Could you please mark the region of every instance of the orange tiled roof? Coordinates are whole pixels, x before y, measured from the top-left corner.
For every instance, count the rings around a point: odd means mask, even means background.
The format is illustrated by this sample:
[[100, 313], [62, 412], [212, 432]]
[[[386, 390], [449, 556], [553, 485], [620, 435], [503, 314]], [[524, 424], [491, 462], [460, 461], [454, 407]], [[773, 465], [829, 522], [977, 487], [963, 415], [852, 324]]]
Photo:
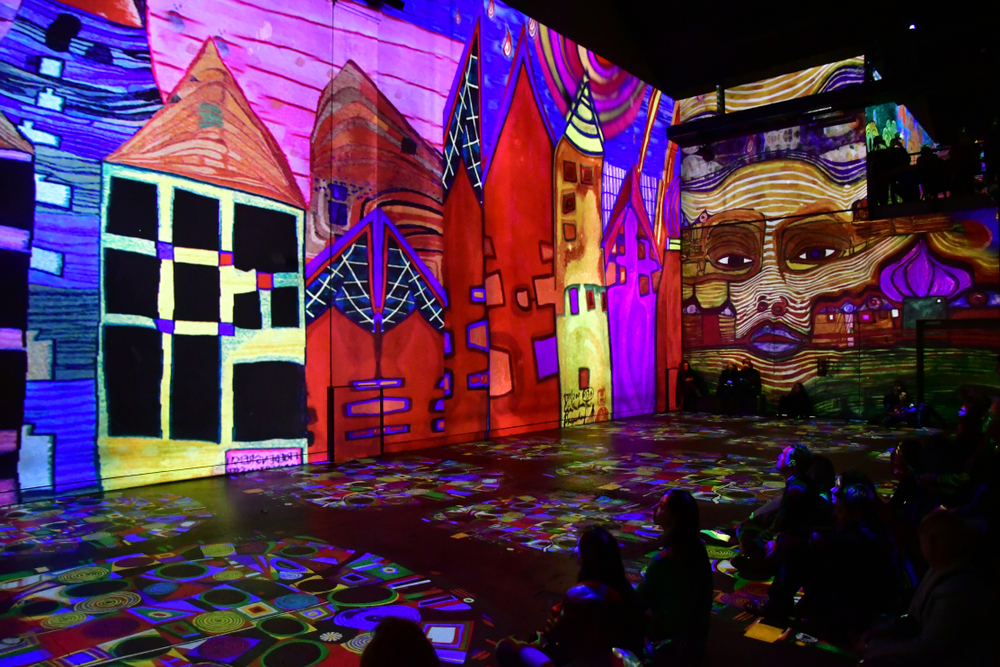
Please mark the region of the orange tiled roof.
[[22, 136], [11, 122], [0, 111], [0, 149], [20, 151], [30, 154], [34, 154], [34, 149], [31, 143]]
[[213, 40], [209, 37], [169, 97], [167, 103], [136, 135], [108, 157], [107, 162], [169, 173], [281, 201], [300, 208], [306, 207], [286, 159], [275, 139], [253, 110], [221, 58]]

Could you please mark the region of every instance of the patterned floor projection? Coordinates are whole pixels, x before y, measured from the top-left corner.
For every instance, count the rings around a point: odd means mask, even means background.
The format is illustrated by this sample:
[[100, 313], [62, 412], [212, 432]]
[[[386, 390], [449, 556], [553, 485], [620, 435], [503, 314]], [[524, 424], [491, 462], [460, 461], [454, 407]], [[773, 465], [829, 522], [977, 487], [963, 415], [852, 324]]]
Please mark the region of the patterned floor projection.
[[120, 493], [109, 493], [101, 497], [79, 496], [32, 503], [0, 510], [0, 556], [41, 555], [72, 552], [87, 546], [104, 549], [134, 544], [153, 539], [174, 537], [186, 532], [212, 516], [211, 512], [193, 499], [165, 493], [155, 494], [147, 493], [142, 496], [127, 496]]
[[356, 664], [361, 653], [379, 619], [394, 614], [420, 623], [443, 663], [464, 663], [471, 653], [484, 651], [492, 623], [473, 609], [474, 600], [465, 591], [444, 589], [429, 578], [372, 554], [354, 552], [306, 537], [279, 541], [193, 546], [167, 553], [138, 554], [100, 561], [81, 567], [34, 575], [0, 584], [0, 591], [14, 598], [10, 611], [1, 618], [0, 664], [12, 667], [33, 664], [84, 665], [117, 659], [116, 664], [257, 667], [305, 667], [316, 664]]
[[693, 452], [670, 452], [654, 454], [644, 452], [591, 461], [575, 462], [555, 470], [556, 474], [567, 478], [572, 483], [601, 483], [598, 490], [637, 495], [650, 499], [657, 498], [671, 488], [680, 488], [690, 490], [696, 499], [714, 503], [759, 504], [781, 494], [784, 484], [783, 480], [774, 469], [774, 460], [736, 455], [728, 455]]
[[554, 437], [540, 437], [515, 440], [486, 441], [453, 446], [452, 450], [461, 451], [463, 455], [487, 455], [516, 460], [535, 460], [553, 458], [604, 456], [609, 452], [608, 448], [601, 445], [589, 445], [566, 439], [565, 436], [575, 435], [575, 431], [566, 431], [564, 438]]
[[505, 497], [478, 504], [449, 507], [432, 515], [431, 521], [455, 533], [452, 537], [459, 539], [471, 536], [486, 541], [550, 552], [571, 552], [576, 545], [580, 533], [590, 526], [598, 525], [604, 527], [622, 543], [655, 540], [663, 531], [652, 523], [652, 508], [639, 503], [590, 494], [557, 492], [552, 495]]
[[[405, 458], [394, 460], [361, 459], [340, 464], [333, 471], [319, 466], [288, 468], [281, 470], [295, 481], [290, 485], [274, 485], [272, 480], [267, 480], [268, 487], [248, 489], [246, 493], [265, 492], [271, 495], [289, 495], [324, 507], [347, 508], [361, 508], [413, 504], [425, 500], [464, 499], [477, 493], [497, 490], [504, 473], [487, 470], [480, 466], [460, 462]], [[258, 478], [251, 481], [266, 482]]]
[[[688, 424], [675, 421], [651, 420], [638, 419], [625, 421], [612, 421], [589, 425], [580, 428], [594, 431], [603, 435], [617, 435], [635, 439], [654, 441], [687, 440], [693, 439], [726, 438], [735, 434], [732, 430], [711, 426]], [[566, 435], [571, 438], [577, 433], [575, 428], [566, 431]]]

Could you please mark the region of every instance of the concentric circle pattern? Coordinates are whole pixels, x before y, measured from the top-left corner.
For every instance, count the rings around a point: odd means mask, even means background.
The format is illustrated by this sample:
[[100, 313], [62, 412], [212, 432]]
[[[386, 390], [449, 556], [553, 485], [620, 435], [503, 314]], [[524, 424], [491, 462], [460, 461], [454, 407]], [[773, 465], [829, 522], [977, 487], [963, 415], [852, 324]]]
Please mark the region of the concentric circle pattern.
[[399, 564], [362, 551], [354, 552], [313, 539], [290, 538], [280, 541], [198, 545], [171, 551], [153, 551], [5, 582], [11, 611], [0, 615], [0, 627], [17, 628], [18, 636], [3, 640], [0, 656], [18, 648], [23, 637], [32, 637], [37, 650], [47, 652], [54, 664], [71, 664], [62, 632], [72, 632], [76, 648], [100, 646], [108, 655], [123, 662], [141, 654], [156, 663], [170, 650], [174, 665], [253, 667], [307, 667], [320, 664], [355, 664], [379, 619], [395, 615], [420, 623], [432, 637], [449, 638], [441, 647], [458, 662], [489, 647], [486, 638], [500, 639], [473, 608], [468, 594], [413, 572]]
[[224, 611], [213, 611], [197, 615], [192, 621], [193, 625], [199, 629], [212, 634], [231, 632], [242, 628], [247, 622], [244, 616], [236, 612]]
[[89, 598], [75, 604], [73, 608], [75, 612], [79, 612], [91, 615], [115, 613], [135, 606], [141, 603], [142, 599], [138, 594], [128, 591], [124, 591], [116, 593], [110, 593]]

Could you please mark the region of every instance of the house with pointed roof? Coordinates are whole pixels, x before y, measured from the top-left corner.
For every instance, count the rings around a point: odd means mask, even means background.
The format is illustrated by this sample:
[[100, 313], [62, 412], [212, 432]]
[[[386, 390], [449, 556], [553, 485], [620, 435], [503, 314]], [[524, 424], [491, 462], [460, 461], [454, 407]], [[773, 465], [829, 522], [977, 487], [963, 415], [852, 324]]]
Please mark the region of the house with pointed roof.
[[442, 250], [442, 206], [441, 154], [423, 139], [406, 118], [378, 88], [375, 82], [353, 60], [348, 60], [321, 93], [311, 138], [310, 163], [313, 188], [307, 225], [306, 258], [310, 260], [376, 208], [383, 208], [406, 232], [408, 240], [440, 279]]
[[444, 431], [441, 363], [444, 353], [444, 311], [448, 300], [434, 274], [383, 210], [376, 209], [307, 265], [305, 318], [308, 325], [308, 354], [316, 359], [328, 359], [335, 352], [336, 358], [324, 372], [307, 373], [311, 412], [317, 416], [309, 426], [315, 445], [326, 444], [326, 455], [335, 460], [347, 460], [423, 446]]
[[[0, 264], [3, 268], [4, 281], [0, 286], [5, 306], [0, 310], [0, 370], [0, 394], [7, 405], [0, 413], [0, 503], [18, 503], [19, 470], [30, 452], [22, 452], [22, 434], [28, 365], [26, 334], [29, 298], [29, 269], [31, 265], [32, 234], [34, 225], [35, 194], [34, 173], [34, 148], [18, 131], [4, 114], [0, 113], [0, 246]], [[25, 483], [32, 484], [27, 477]]]
[[553, 221], [555, 289], [560, 298], [556, 306], [556, 318], [564, 426], [610, 419], [613, 398], [612, 393], [611, 358], [608, 335], [608, 303], [605, 291], [602, 252], [602, 225], [601, 192], [604, 139], [588, 81], [585, 77], [577, 90], [575, 100], [568, 114], [566, 128], [556, 147], [553, 168]]
[[487, 377], [454, 378], [488, 390], [489, 396], [489, 426], [491, 435], [509, 435], [558, 425], [560, 419], [559, 360], [556, 342], [555, 305], [561, 296], [555, 293], [553, 263], [553, 224], [548, 212], [552, 210], [553, 139], [543, 113], [528, 51], [529, 38], [522, 27], [514, 53], [504, 95], [496, 117], [496, 135], [483, 154], [484, 284], [474, 292], [486, 306], [486, 325], [470, 332], [469, 338], [489, 353], [489, 373]]
[[607, 292], [611, 359], [614, 388], [613, 413], [615, 418], [654, 412], [656, 405], [656, 376], [657, 288], [663, 272], [653, 231], [641, 194], [639, 170], [634, 166], [626, 175], [613, 209], [602, 242]]
[[252, 109], [211, 39], [207, 39], [161, 110], [103, 163], [101, 253], [101, 325], [98, 360], [98, 451], [105, 488], [303, 463], [307, 461], [305, 386], [305, 317], [303, 297], [304, 203], [279, 145]]
[[489, 376], [490, 352], [485, 342], [487, 329], [484, 281], [485, 256], [493, 252], [485, 246], [483, 208], [483, 175], [481, 101], [480, 25], [478, 19], [465, 47], [443, 114], [444, 164], [441, 179], [444, 190], [443, 221], [443, 247], [447, 261], [442, 269], [443, 284], [451, 299], [445, 312], [443, 389], [444, 397], [445, 423], [450, 437], [459, 441], [481, 439], [487, 436], [489, 417]]

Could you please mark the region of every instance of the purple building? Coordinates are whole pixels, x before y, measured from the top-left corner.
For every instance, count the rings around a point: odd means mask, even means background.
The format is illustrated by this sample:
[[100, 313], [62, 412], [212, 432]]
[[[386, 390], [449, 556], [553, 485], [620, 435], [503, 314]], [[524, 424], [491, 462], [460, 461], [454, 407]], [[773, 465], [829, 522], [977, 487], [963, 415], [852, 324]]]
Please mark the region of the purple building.
[[638, 170], [633, 167], [626, 176], [613, 208], [603, 239], [606, 284], [607, 288], [611, 360], [613, 386], [612, 405], [614, 418], [654, 412], [656, 402], [656, 288], [662, 269], [658, 259], [652, 229], [641, 194]]

